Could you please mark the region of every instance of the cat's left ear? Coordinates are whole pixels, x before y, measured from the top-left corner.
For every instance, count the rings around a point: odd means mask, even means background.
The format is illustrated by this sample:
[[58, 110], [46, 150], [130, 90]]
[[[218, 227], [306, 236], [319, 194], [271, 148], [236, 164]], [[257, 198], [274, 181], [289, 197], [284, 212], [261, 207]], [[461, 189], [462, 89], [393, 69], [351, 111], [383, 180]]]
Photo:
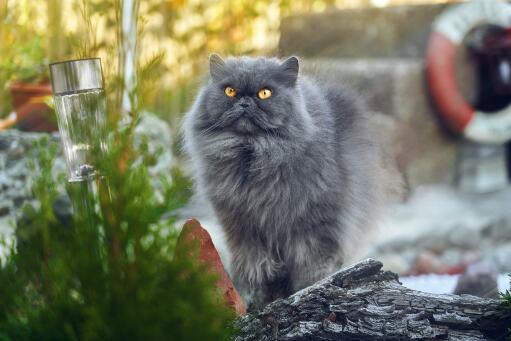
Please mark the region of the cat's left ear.
[[225, 68], [225, 62], [218, 54], [212, 53], [209, 58], [210, 70], [210, 74], [212, 78], [213, 79], [219, 81], [223, 76]]
[[279, 81], [283, 83], [288, 86], [294, 86], [296, 82], [298, 76], [299, 70], [299, 62], [297, 57], [293, 56], [287, 59], [280, 65], [279, 72], [277, 76]]

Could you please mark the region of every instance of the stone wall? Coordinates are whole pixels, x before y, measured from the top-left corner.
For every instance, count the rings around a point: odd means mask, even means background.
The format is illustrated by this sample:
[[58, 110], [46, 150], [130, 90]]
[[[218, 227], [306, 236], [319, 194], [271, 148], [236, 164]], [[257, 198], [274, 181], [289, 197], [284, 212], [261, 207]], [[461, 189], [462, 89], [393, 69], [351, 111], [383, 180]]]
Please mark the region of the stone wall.
[[[388, 143], [408, 188], [413, 189], [423, 184], [436, 183], [452, 184], [455, 178], [459, 151], [463, 144], [462, 139], [449, 132], [440, 121], [427, 89], [424, 58], [432, 23], [437, 15], [445, 9], [447, 5], [420, 5], [382, 8], [331, 11], [324, 13], [295, 16], [285, 19], [281, 25], [280, 55], [297, 55], [302, 57], [307, 70], [325, 77], [329, 77], [354, 89], [366, 103], [375, 118], [376, 124], [381, 124], [381, 130], [388, 138]], [[465, 52], [461, 48], [458, 57], [458, 82], [462, 85], [462, 91], [469, 101], [473, 98], [473, 74]]]
[[[378, 132], [387, 138], [385, 142], [409, 190], [407, 199], [395, 206], [381, 226], [382, 233], [377, 233], [371, 240], [372, 256], [382, 259], [388, 268], [400, 273], [420, 273], [424, 272], [461, 273], [474, 263], [481, 262], [502, 273], [510, 271], [511, 240], [510, 236], [511, 216], [505, 206], [511, 193], [511, 188], [484, 194], [465, 193], [453, 187], [462, 171], [465, 180], [472, 181], [468, 174], [478, 172], [478, 167], [487, 166], [491, 168], [498, 158], [473, 156], [478, 153], [488, 155], [503, 153], [494, 147], [481, 148], [448, 131], [442, 123], [429, 95], [425, 74], [425, 55], [432, 22], [448, 6], [444, 5], [422, 5], [393, 7], [377, 9], [338, 10], [320, 14], [308, 14], [287, 18], [282, 22], [279, 52], [283, 56], [296, 55], [302, 58], [303, 71], [351, 87], [366, 104]], [[474, 68], [465, 48], [459, 48], [455, 60], [457, 81], [467, 102], [473, 102], [475, 95]], [[492, 177], [492, 172], [485, 169], [485, 178]], [[499, 171], [505, 167], [496, 165], [494, 169]]]
[[445, 9], [447, 5], [417, 5], [413, 6], [397, 6], [381, 8], [334, 10], [323, 13], [302, 15], [289, 17], [283, 20], [281, 26], [281, 38], [279, 44], [279, 53], [283, 55], [296, 54], [303, 57], [312, 58], [318, 57], [345, 58], [422, 58], [426, 49], [432, 23], [435, 17]]
[[391, 155], [395, 156], [397, 166], [403, 175], [405, 183], [409, 188], [415, 188], [421, 184], [442, 182], [449, 183], [453, 181], [459, 141], [440, 124], [432, 108], [423, 75], [423, 65], [422, 61], [415, 59], [315, 59], [306, 63], [306, 72], [311, 72], [321, 77], [334, 80], [355, 90], [356, 94], [363, 100], [371, 112], [378, 130], [385, 139]]

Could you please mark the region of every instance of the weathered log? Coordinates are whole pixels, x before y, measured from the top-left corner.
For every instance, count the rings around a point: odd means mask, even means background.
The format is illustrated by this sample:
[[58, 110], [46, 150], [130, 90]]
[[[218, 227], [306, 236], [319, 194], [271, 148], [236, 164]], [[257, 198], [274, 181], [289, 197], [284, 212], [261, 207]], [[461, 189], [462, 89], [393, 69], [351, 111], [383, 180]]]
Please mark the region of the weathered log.
[[238, 318], [236, 325], [239, 331], [234, 340], [404, 340], [504, 340], [507, 328], [510, 324], [510, 314], [500, 310], [501, 300], [481, 298], [469, 295], [442, 295], [416, 291], [403, 287], [394, 273], [381, 270], [383, 263], [369, 259], [347, 268], [343, 269], [323, 280], [288, 297], [271, 303], [262, 310]]

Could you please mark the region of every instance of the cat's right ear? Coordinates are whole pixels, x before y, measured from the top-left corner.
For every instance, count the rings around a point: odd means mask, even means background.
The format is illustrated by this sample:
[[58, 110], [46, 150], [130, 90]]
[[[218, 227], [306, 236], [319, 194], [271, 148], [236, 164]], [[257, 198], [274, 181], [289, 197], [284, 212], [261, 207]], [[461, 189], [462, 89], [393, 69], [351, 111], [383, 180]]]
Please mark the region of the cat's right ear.
[[287, 59], [281, 63], [279, 71], [277, 75], [278, 80], [288, 86], [294, 86], [296, 82], [298, 76], [299, 70], [299, 62], [297, 57], [292, 56]]
[[210, 70], [210, 74], [213, 80], [220, 80], [225, 70], [225, 63], [223, 59], [217, 54], [214, 53], [210, 55], [209, 60]]

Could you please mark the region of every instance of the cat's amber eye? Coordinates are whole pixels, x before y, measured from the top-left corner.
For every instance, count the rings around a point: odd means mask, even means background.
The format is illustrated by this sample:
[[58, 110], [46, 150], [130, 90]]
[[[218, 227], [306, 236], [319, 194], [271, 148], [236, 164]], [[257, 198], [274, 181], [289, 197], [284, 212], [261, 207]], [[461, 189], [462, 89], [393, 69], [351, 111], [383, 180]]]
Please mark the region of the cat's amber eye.
[[229, 97], [235, 97], [237, 93], [235, 89], [229, 86], [226, 86], [224, 90], [225, 94]]
[[266, 88], [262, 88], [258, 93], [258, 97], [261, 99], [266, 99], [272, 96], [272, 91], [270, 89]]

